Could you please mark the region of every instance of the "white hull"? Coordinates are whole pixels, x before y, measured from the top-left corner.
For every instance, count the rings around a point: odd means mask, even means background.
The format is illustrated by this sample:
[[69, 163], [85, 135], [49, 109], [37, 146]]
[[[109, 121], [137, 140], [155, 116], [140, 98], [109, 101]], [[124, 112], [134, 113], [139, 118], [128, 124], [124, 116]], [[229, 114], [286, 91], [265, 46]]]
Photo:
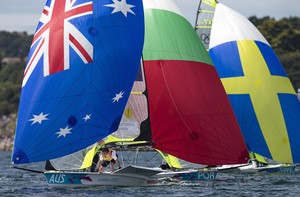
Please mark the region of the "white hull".
[[54, 187], [77, 187], [100, 186], [139, 186], [146, 185], [148, 178], [156, 174], [161, 172], [161, 170], [141, 167], [133, 166], [129, 166], [124, 168], [113, 173], [104, 172], [100, 174], [93, 172], [73, 172], [53, 171], [45, 172], [44, 174], [46, 178], [48, 185]]
[[227, 165], [223, 165], [219, 167], [214, 168], [220, 172], [225, 173], [237, 173], [241, 172], [240, 168], [243, 167], [245, 167], [253, 164], [248, 164], [248, 163], [246, 164], [239, 164]]
[[239, 168], [241, 173], [248, 173], [265, 172], [270, 172], [289, 173], [293, 173], [295, 171], [296, 165], [289, 164], [291, 165], [283, 164], [271, 164], [263, 166], [258, 166], [254, 163], [251, 165], [250, 165], [242, 167]]
[[154, 179], [166, 179], [166, 178], [174, 180], [182, 180], [191, 181], [215, 180], [217, 175], [218, 171], [214, 170], [197, 170], [193, 169], [194, 170], [171, 171], [167, 170], [169, 171], [162, 172], [157, 174], [152, 177]]
[[271, 172], [288, 173], [292, 173], [295, 171], [296, 165], [290, 164], [270, 164], [262, 166], [257, 166], [257, 165], [254, 161], [253, 163], [243, 164], [228, 165], [224, 165], [220, 167], [210, 168], [213, 169], [218, 170], [218, 172], [223, 173], [248, 173], [267, 172]]

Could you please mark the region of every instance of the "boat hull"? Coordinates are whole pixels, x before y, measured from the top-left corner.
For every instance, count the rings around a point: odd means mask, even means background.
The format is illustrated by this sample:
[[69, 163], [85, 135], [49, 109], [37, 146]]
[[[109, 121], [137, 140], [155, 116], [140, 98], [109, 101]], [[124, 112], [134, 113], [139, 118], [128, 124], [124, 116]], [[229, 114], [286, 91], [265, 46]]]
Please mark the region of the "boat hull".
[[294, 173], [295, 171], [296, 165], [276, 164], [270, 164], [265, 166], [259, 167], [257, 167], [253, 165], [242, 167], [240, 167], [241, 174], [242, 173], [254, 173], [258, 172], [275, 173]]
[[239, 173], [241, 172], [240, 168], [243, 167], [245, 167], [250, 165], [252, 164], [236, 164], [232, 165], [223, 165], [219, 167], [214, 168], [219, 171], [217, 172], [226, 173]]
[[99, 186], [139, 186], [146, 185], [148, 178], [158, 173], [162, 172], [162, 170], [159, 170], [148, 168], [133, 166], [129, 166], [122, 169], [118, 170], [113, 173], [104, 172], [99, 174], [95, 172], [72, 172], [54, 171], [44, 172], [45, 177], [49, 186], [56, 187], [76, 187]]
[[44, 174], [46, 178], [47, 182], [49, 186], [58, 187], [75, 187], [98, 186], [137, 186], [144, 185], [148, 182], [146, 177], [139, 177], [122, 175], [118, 175], [107, 173], [97, 174], [99, 173], [86, 173], [66, 172], [45, 172]]
[[170, 171], [162, 172], [154, 176], [154, 178], [161, 179], [169, 178], [170, 179], [175, 180], [194, 181], [199, 181], [214, 180], [216, 179], [218, 172], [219, 171], [213, 170], [188, 170], [184, 171], [176, 171], [178, 172]]

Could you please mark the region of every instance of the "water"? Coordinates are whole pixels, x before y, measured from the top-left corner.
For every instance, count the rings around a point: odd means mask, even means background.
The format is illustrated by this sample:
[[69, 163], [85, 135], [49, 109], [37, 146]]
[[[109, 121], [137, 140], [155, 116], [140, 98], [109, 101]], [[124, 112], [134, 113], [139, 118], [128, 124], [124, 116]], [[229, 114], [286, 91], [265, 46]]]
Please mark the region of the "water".
[[254, 197], [261, 196], [300, 196], [300, 181], [299, 177], [300, 173], [298, 168], [294, 174], [255, 174], [251, 175], [229, 174], [218, 174], [218, 180], [213, 181], [191, 182], [164, 182], [157, 185], [140, 187], [97, 187], [81, 189], [77, 188], [70, 188], [62, 189], [52, 188], [47, 185], [43, 175], [37, 173], [33, 173], [10, 168], [10, 152], [0, 152], [0, 196], [26, 196], [37, 197], [44, 196], [51, 197], [58, 196], [71, 197], [78, 196], [82, 197], [103, 196], [107, 197], [112, 196], [144, 196], [142, 197], [151, 196], [220, 196], [256, 196]]

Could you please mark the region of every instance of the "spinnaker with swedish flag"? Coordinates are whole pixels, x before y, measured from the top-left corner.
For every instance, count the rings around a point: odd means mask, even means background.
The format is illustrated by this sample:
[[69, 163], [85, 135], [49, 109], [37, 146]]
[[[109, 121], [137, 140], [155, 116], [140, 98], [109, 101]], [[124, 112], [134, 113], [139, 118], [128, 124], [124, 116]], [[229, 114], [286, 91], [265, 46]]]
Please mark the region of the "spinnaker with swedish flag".
[[256, 29], [252, 23], [235, 11], [219, 3], [216, 7], [211, 33], [209, 51], [211, 57], [214, 63], [231, 102], [249, 150], [276, 161], [286, 163], [300, 163], [300, 103], [288, 77], [283, 67], [269, 44], [259, 31]]

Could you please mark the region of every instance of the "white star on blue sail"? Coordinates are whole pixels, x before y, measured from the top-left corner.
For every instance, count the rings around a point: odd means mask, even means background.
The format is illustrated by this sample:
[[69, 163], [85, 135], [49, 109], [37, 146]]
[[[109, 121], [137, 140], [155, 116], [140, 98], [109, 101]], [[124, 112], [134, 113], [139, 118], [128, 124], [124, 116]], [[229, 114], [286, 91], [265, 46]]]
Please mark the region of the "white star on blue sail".
[[42, 112], [38, 115], [33, 115], [33, 118], [28, 121], [32, 121], [32, 122], [31, 126], [32, 125], [36, 123], [42, 124], [42, 121], [47, 120], [49, 119], [47, 118], [46, 117], [50, 114], [43, 114], [43, 112]]
[[67, 134], [71, 134], [70, 130], [73, 128], [68, 128], [68, 126], [65, 128], [60, 128], [60, 131], [55, 134], [59, 134], [58, 135], [57, 139], [58, 138], [61, 136], [67, 137], [66, 136]]
[[129, 4], [127, 4], [126, 0], [120, 0], [122, 1], [114, 0], [113, 0], [114, 4], [103, 5], [105, 6], [114, 8], [114, 9], [111, 14], [119, 12], [122, 12], [126, 18], [127, 16], [127, 14], [128, 12], [135, 15], [135, 13], [130, 9], [136, 6]]
[[113, 99], [112, 97], [113, 103], [115, 102], [118, 102], [122, 97], [123, 99], [123, 95], [124, 93], [122, 90], [120, 93], [116, 94], [116, 95]]
[[87, 115], [83, 118], [85, 122], [90, 119], [91, 119], [91, 115], [93, 114], [85, 114]]

